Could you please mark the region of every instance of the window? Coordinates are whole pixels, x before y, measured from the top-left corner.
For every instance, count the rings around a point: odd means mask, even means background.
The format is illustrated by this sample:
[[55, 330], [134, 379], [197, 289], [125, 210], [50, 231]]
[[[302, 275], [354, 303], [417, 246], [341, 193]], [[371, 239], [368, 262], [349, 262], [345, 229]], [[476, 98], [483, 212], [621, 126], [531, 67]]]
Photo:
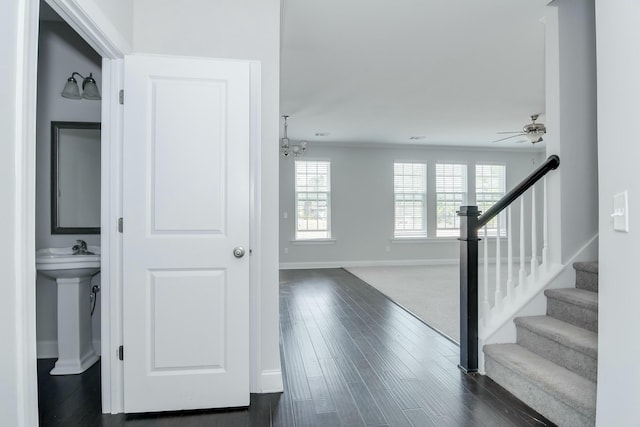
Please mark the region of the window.
[[394, 182], [395, 216], [394, 237], [426, 237], [426, 164], [420, 163], [394, 163]]
[[467, 183], [467, 166], [463, 164], [436, 163], [436, 218], [437, 222], [436, 233], [437, 237], [455, 236], [459, 236], [459, 230], [460, 222], [457, 212], [461, 206], [466, 203]]
[[[485, 212], [505, 194], [505, 181], [506, 169], [505, 165], [493, 164], [476, 164], [476, 202], [480, 211]], [[487, 234], [490, 236], [496, 236], [497, 226], [497, 219], [493, 218], [487, 225]], [[506, 219], [504, 215], [500, 213], [500, 236], [506, 236]], [[483, 235], [484, 231], [480, 229], [479, 234]]]
[[296, 229], [295, 236], [296, 240], [317, 239], [326, 239], [331, 237], [330, 226], [330, 161], [305, 161], [295, 160], [295, 191], [296, 213]]

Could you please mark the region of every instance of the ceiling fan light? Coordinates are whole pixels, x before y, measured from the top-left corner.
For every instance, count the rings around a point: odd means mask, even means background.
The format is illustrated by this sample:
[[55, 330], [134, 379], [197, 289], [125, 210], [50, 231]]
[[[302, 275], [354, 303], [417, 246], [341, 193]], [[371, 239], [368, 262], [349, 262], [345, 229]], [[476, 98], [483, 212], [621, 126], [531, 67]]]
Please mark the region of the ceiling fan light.
[[531, 143], [533, 144], [543, 141], [541, 133], [536, 132], [532, 132], [524, 135], [527, 140]]

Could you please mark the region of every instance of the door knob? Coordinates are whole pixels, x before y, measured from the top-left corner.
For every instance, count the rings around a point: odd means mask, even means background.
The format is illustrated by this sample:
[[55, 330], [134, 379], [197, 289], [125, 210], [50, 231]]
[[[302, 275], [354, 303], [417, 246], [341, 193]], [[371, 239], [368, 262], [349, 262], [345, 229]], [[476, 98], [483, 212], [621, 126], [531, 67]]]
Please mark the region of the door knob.
[[237, 258], [242, 258], [245, 254], [245, 250], [243, 247], [239, 246], [233, 249], [233, 255]]

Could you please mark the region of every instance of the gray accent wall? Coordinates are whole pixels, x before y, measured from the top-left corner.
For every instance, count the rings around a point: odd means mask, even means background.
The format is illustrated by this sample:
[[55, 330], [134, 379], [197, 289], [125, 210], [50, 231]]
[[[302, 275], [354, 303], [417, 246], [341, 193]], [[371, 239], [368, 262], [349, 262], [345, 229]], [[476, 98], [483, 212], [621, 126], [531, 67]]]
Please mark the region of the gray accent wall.
[[[406, 265], [456, 263], [459, 256], [459, 244], [455, 238], [435, 238], [435, 209], [428, 207], [427, 228], [429, 238], [416, 241], [393, 239], [394, 216], [393, 173], [393, 162], [425, 162], [427, 166], [427, 206], [435, 206], [435, 162], [455, 162], [468, 164], [469, 205], [475, 202], [475, 163], [500, 163], [506, 165], [506, 185], [507, 191], [543, 162], [545, 157], [543, 151], [475, 149], [451, 149], [405, 146], [368, 146], [364, 147], [329, 145], [310, 141], [310, 149], [300, 160], [329, 160], [331, 164], [331, 218], [332, 240], [323, 242], [300, 242], [294, 240], [295, 215], [294, 158], [280, 158], [280, 268], [301, 268], [381, 265]], [[530, 209], [525, 209], [526, 219], [530, 219]], [[541, 186], [536, 198], [541, 201]], [[515, 215], [513, 221], [518, 222]]]
[[[38, 64], [36, 151], [36, 248], [61, 247], [69, 247], [75, 244], [76, 239], [83, 239], [90, 245], [100, 245], [100, 235], [51, 235], [51, 121], [68, 121], [101, 122], [101, 101], [64, 99], [60, 94], [68, 77], [75, 71], [86, 77], [91, 72], [96, 80], [99, 88], [102, 82], [101, 71], [101, 57], [94, 51], [65, 22], [42, 22], [40, 26]], [[54, 280], [38, 274], [36, 282], [36, 332], [38, 347], [38, 357], [57, 357], [57, 288]], [[100, 340], [100, 295], [99, 293], [95, 311], [92, 320], [92, 329], [94, 344]], [[99, 284], [99, 275], [92, 283]], [[96, 350], [100, 355], [100, 347], [96, 346]], [[81, 86], [81, 79], [76, 78]]]

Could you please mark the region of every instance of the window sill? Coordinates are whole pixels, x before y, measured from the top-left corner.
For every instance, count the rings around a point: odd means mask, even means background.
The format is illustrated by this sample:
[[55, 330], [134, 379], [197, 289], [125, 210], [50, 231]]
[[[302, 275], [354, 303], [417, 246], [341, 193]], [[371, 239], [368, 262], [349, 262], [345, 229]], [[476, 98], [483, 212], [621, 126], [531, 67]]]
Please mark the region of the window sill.
[[336, 239], [332, 238], [324, 238], [320, 239], [308, 239], [292, 240], [290, 241], [292, 245], [311, 245], [334, 244], [336, 243]]

